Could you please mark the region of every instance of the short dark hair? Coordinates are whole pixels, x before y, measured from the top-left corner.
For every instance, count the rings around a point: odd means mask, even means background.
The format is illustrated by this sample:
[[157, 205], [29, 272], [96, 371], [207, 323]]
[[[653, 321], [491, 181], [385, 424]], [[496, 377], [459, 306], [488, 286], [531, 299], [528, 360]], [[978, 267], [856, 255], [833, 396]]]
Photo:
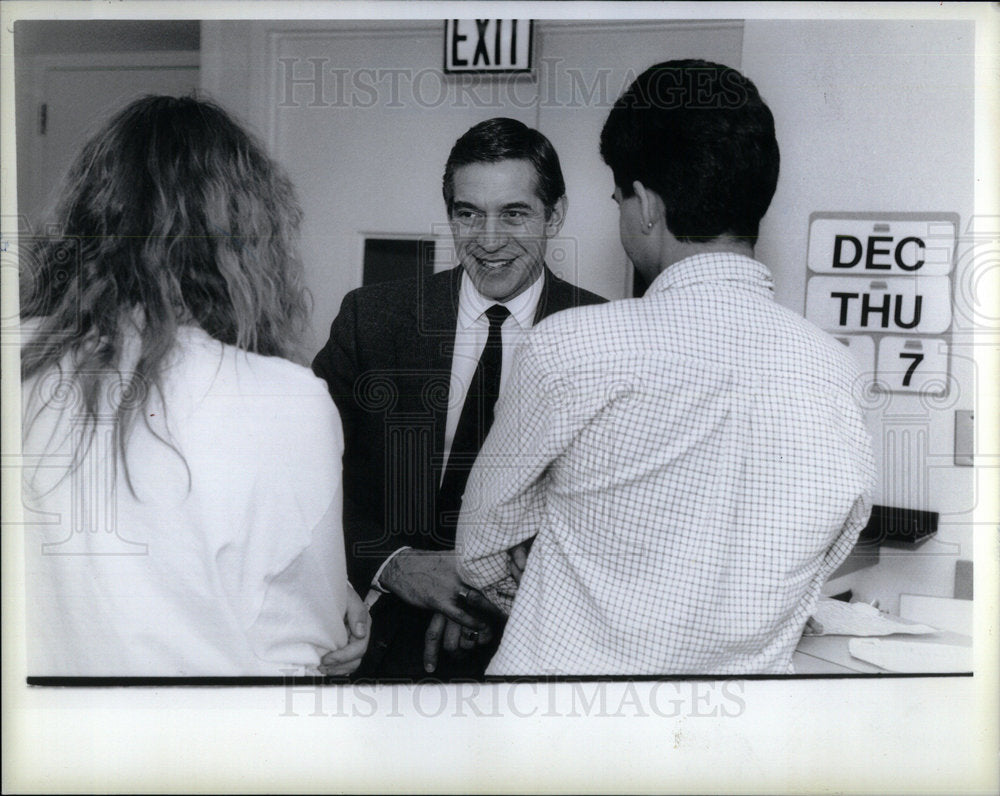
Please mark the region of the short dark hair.
[[656, 64], [640, 75], [616, 102], [601, 132], [600, 153], [613, 172], [615, 183], [625, 197], [631, 196], [635, 179], [658, 194], [664, 202], [668, 229], [678, 240], [703, 242], [726, 234], [756, 242], [760, 221], [770, 204], [776, 186], [780, 159], [772, 114], [752, 82], [732, 67], [699, 60], [676, 60]]
[[461, 136], [454, 145], [447, 160], [442, 180], [442, 189], [449, 216], [453, 210], [454, 188], [454, 172], [459, 167], [475, 163], [492, 163], [509, 159], [524, 159], [531, 163], [537, 175], [536, 192], [549, 213], [565, 192], [565, 184], [558, 156], [550, 141], [541, 133], [514, 119], [502, 117], [497, 117], [478, 123]]

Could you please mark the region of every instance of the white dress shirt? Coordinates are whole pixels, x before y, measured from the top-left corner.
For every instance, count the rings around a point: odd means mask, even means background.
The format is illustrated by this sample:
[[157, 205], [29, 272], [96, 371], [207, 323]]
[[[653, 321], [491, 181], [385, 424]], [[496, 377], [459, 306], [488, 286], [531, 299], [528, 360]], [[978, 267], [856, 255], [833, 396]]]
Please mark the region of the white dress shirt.
[[[861, 382], [849, 351], [806, 320], [774, 302], [770, 272], [757, 261], [734, 253], [693, 256], [668, 267], [653, 283], [644, 297], [566, 311], [542, 322], [527, 335], [468, 484], [480, 500], [463, 508], [456, 542], [462, 577], [511, 611], [501, 644], [486, 673], [497, 675], [588, 675], [789, 673], [794, 649], [825, 580], [849, 553], [869, 514], [875, 475], [870, 439], [855, 398]], [[507, 574], [507, 549], [535, 536], [519, 588]]]
[[489, 321], [485, 314], [492, 305], [499, 304], [510, 310], [510, 315], [501, 326], [502, 346], [501, 393], [508, 380], [515, 350], [527, 330], [532, 327], [543, 284], [542, 274], [524, 291], [509, 301], [499, 303], [480, 294], [467, 274], [463, 272], [461, 279], [454, 351], [444, 445], [444, 463], [442, 467], [442, 481], [447, 465], [447, 461], [470, 384], [487, 341], [489, 332]]

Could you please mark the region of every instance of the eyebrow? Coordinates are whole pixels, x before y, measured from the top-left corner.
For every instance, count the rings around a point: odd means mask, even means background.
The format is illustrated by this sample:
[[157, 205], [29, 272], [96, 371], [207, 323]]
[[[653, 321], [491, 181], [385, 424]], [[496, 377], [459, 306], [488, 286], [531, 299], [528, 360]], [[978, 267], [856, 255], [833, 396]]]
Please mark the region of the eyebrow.
[[[506, 204], [501, 207], [501, 211], [510, 210], [524, 210], [533, 211], [534, 209], [531, 205], [525, 202], [517, 201]], [[463, 209], [474, 210], [480, 212], [485, 212], [476, 205], [470, 202], [459, 200], [453, 201], [453, 210]]]
[[503, 206], [501, 210], [517, 210], [521, 209], [531, 211], [535, 209], [530, 204], [523, 202], [513, 202]]

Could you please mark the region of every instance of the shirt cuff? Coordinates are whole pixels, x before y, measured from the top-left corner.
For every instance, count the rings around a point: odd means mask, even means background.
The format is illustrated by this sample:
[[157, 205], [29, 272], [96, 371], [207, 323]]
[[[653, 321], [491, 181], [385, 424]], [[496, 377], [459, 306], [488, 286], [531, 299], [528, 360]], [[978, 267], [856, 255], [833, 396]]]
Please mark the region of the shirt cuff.
[[405, 550], [411, 549], [411, 546], [402, 546], [390, 554], [380, 566], [376, 572], [371, 582], [371, 588], [382, 595], [390, 592], [381, 583], [381, 575], [386, 567], [396, 555]]

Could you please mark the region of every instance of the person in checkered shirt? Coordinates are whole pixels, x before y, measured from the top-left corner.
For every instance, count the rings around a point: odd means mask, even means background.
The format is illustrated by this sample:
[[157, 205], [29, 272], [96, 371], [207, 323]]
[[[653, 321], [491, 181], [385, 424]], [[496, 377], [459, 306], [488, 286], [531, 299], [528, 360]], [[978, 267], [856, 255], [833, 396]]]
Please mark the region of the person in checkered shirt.
[[734, 69], [702, 61], [663, 62], [645, 71], [616, 102], [601, 134], [601, 153], [613, 173], [622, 245], [640, 275], [651, 284], [643, 297], [559, 312], [531, 329], [517, 352], [516, 365], [496, 405], [496, 419], [471, 474], [458, 531], [461, 576], [510, 614], [501, 644], [486, 673], [492, 675], [631, 675], [791, 673], [792, 654], [826, 579], [844, 561], [869, 517], [875, 472], [870, 439], [858, 403], [860, 378], [849, 350], [800, 316], [774, 302], [771, 272], [753, 257], [759, 226], [778, 182], [779, 154], [772, 114], [751, 81]]

